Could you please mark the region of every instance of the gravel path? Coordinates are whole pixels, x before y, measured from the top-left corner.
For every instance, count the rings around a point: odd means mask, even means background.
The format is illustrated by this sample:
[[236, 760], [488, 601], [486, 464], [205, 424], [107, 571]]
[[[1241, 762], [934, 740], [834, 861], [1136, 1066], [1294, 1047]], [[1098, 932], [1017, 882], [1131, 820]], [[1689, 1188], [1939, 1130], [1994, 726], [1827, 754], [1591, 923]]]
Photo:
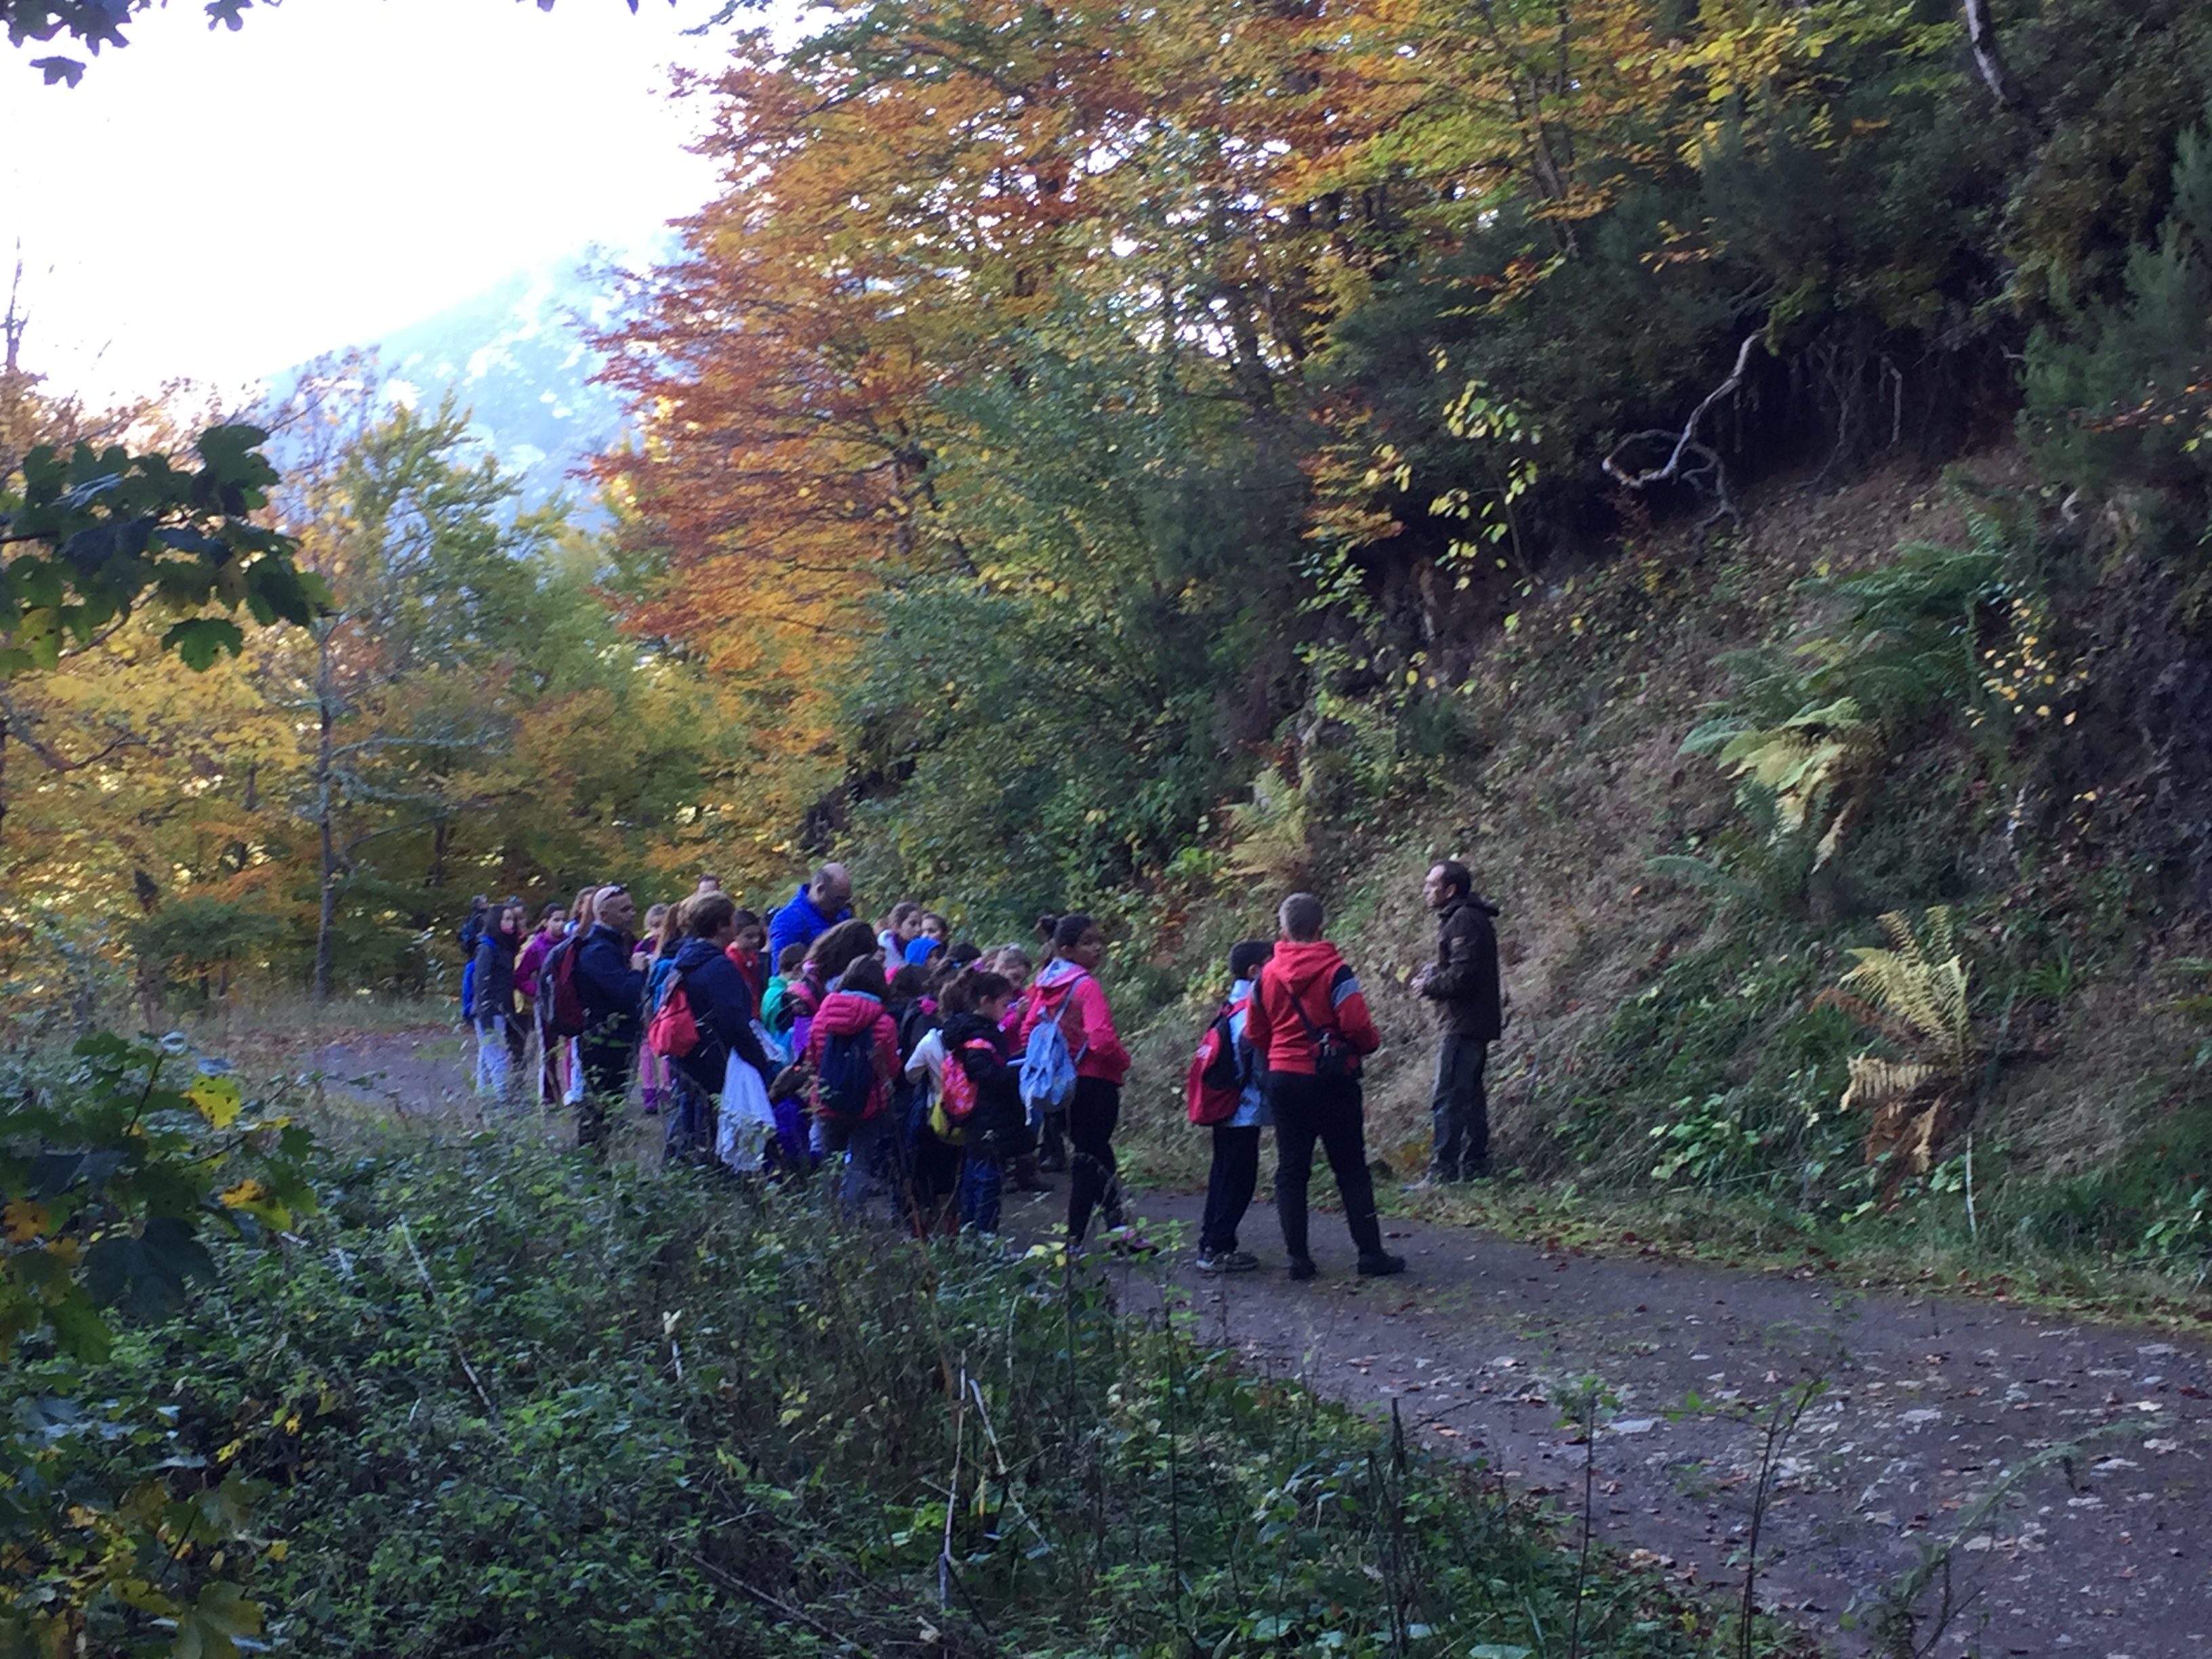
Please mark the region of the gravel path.
[[[1598, 1536], [1659, 1558], [1689, 1583], [1740, 1586], [1766, 1432], [1777, 1402], [1810, 1384], [1810, 1404], [1777, 1454], [1759, 1547], [1762, 1604], [1856, 1652], [1868, 1650], [1883, 1597], [1931, 1551], [1948, 1545], [1954, 1613], [1934, 1653], [2212, 1657], [2212, 1373], [2201, 1345], [2060, 1322], [1972, 1300], [1839, 1291], [1833, 1284], [1545, 1250], [1467, 1231], [1392, 1223], [1391, 1246], [1412, 1261], [1404, 1278], [1361, 1281], [1339, 1226], [1315, 1218], [1319, 1281], [1295, 1285], [1279, 1268], [1210, 1279], [1189, 1269], [1188, 1250], [1164, 1258], [1169, 1290], [1193, 1314], [1198, 1333], [1352, 1403], [1397, 1408], [1434, 1443], [1482, 1458], [1511, 1481], [1579, 1514], [1587, 1451]], [[1563, 1420], [1562, 1395], [1594, 1376], [1610, 1396], [1594, 1448]], [[1149, 1222], [1196, 1227], [1197, 1199], [1151, 1196], [1138, 1206]], [[1243, 1231], [1263, 1261], [1279, 1262], [1272, 1210], [1260, 1205]], [[1919, 1604], [1919, 1642], [1933, 1636], [1945, 1581], [1940, 1571]], [[1127, 1273], [1133, 1304], [1155, 1296], [1141, 1269]]]

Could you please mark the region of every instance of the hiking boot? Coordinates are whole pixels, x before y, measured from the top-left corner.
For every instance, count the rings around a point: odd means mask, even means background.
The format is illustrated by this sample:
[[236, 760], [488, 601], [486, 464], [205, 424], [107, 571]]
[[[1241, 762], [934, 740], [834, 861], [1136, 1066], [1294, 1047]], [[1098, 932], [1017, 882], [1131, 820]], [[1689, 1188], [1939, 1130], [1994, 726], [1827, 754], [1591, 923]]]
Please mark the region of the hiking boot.
[[1318, 1270], [1316, 1266], [1310, 1257], [1295, 1256], [1289, 1261], [1288, 1277], [1294, 1281], [1311, 1280], [1316, 1277]]
[[1363, 1254], [1358, 1260], [1357, 1271], [1360, 1276], [1375, 1277], [1391, 1276], [1406, 1271], [1407, 1264], [1404, 1256], [1378, 1252], [1372, 1254]]
[[1217, 1252], [1200, 1252], [1194, 1263], [1197, 1272], [1211, 1274], [1243, 1273], [1255, 1270], [1260, 1265], [1256, 1257], [1241, 1249]]

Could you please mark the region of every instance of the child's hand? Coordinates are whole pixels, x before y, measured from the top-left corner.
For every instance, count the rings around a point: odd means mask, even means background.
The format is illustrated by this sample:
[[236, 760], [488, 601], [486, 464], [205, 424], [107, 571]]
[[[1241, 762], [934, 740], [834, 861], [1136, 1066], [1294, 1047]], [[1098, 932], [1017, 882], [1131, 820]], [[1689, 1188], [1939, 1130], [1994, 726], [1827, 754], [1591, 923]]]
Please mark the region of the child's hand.
[[810, 1088], [813, 1080], [811, 1071], [802, 1064], [793, 1064], [784, 1068], [771, 1083], [769, 1089], [769, 1098], [773, 1104], [802, 1095]]

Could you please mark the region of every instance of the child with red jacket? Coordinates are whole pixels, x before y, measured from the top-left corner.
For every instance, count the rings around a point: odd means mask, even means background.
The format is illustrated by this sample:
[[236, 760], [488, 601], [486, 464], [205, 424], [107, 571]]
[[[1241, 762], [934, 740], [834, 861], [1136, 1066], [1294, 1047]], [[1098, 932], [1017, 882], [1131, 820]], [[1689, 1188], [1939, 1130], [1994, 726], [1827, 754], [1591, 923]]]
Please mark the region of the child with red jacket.
[[[840, 1195], [848, 1206], [860, 1207], [879, 1186], [878, 1163], [884, 1155], [884, 1139], [892, 1131], [891, 1081], [898, 1060], [896, 1028], [884, 1006], [889, 988], [879, 956], [862, 957], [846, 968], [838, 989], [827, 994], [812, 1017], [802, 1062], [811, 1077], [820, 1152], [829, 1155], [842, 1154], [847, 1166]], [[872, 1074], [858, 1112], [847, 1112], [824, 1097], [824, 1063], [834, 1039], [863, 1037], [870, 1042]]]
[[[1119, 1119], [1121, 1085], [1131, 1060], [1115, 1030], [1107, 999], [1095, 972], [1107, 949], [1103, 934], [1091, 917], [1078, 915], [1060, 918], [1053, 937], [1057, 957], [1031, 986], [1017, 1047], [1024, 1049], [1038, 1025], [1056, 1018], [1077, 1075], [1067, 1111], [1067, 1135], [1071, 1148], [1068, 1229], [1071, 1245], [1080, 1247], [1095, 1210], [1102, 1210], [1108, 1229], [1119, 1232], [1125, 1224], [1111, 1138]], [[1124, 1237], [1116, 1242], [1125, 1248], [1141, 1247], [1141, 1242]]]
[[1307, 1200], [1315, 1145], [1320, 1143], [1334, 1173], [1363, 1276], [1382, 1276], [1404, 1271], [1405, 1260], [1384, 1251], [1364, 1146], [1360, 1060], [1382, 1045], [1357, 978], [1335, 946], [1321, 938], [1325, 912], [1317, 898], [1300, 892], [1285, 900], [1279, 911], [1281, 940], [1259, 976], [1244, 1034], [1266, 1070], [1266, 1099], [1274, 1118], [1279, 1156], [1275, 1192], [1291, 1279], [1311, 1279], [1318, 1271], [1309, 1251]]

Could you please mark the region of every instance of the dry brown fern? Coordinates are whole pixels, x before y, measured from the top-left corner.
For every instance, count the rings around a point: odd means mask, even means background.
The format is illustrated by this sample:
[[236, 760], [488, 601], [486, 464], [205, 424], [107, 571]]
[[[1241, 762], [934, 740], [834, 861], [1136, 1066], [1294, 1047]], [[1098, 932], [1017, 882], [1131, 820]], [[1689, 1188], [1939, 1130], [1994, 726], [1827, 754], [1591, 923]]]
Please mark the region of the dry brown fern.
[[1864, 1151], [1869, 1164], [1892, 1160], [1889, 1195], [1907, 1174], [1927, 1172], [1946, 1139], [1970, 1115], [1968, 1085], [1976, 1060], [1966, 974], [1950, 911], [1940, 906], [1930, 909], [1920, 928], [1904, 912], [1890, 912], [1879, 919], [1891, 948], [1860, 947], [1851, 952], [1858, 965], [1816, 1001], [1841, 1009], [1907, 1053], [1902, 1060], [1867, 1054], [1853, 1058], [1839, 1109], [1869, 1114]]

